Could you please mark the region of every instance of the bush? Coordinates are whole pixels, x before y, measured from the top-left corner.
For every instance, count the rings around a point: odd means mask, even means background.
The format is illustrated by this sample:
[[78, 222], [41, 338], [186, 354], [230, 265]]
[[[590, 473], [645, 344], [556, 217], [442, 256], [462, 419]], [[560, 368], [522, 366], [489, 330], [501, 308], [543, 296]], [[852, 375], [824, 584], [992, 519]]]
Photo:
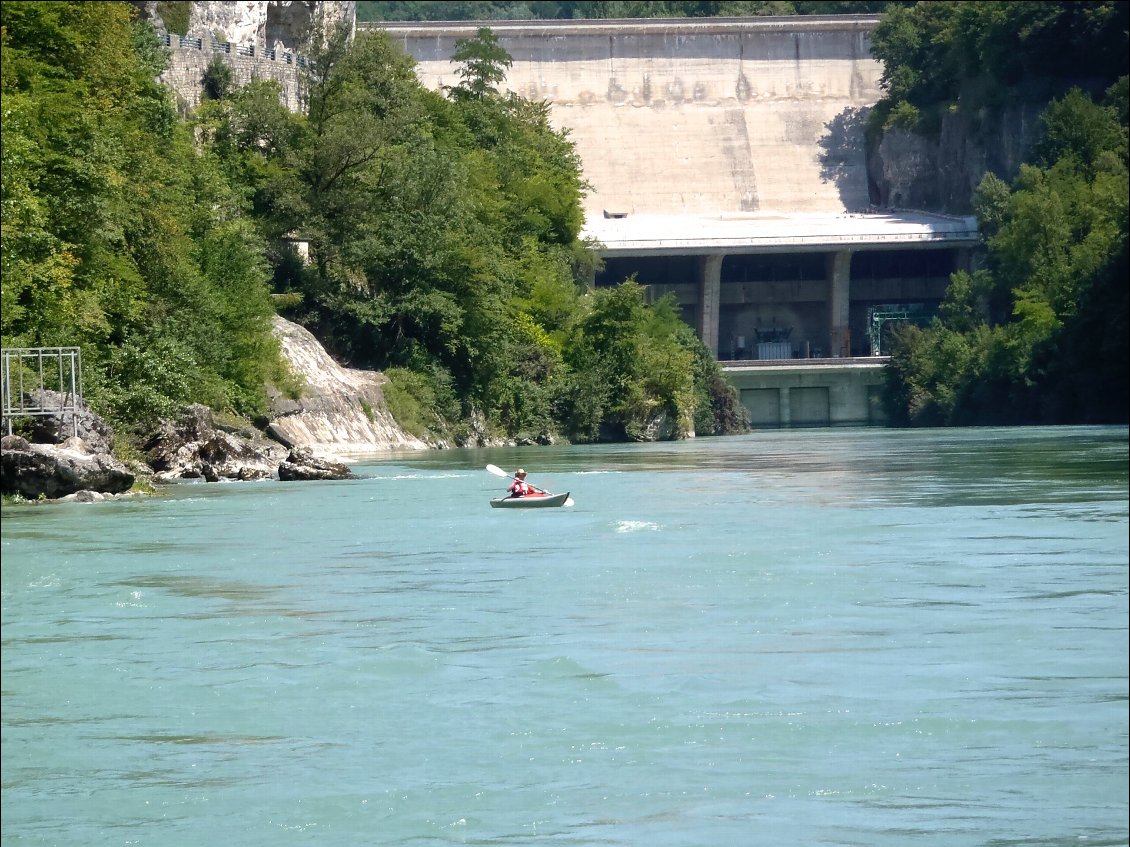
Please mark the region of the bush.
[[168, 32], [183, 36], [187, 34], [190, 22], [192, 3], [187, 0], [163, 0], [156, 4], [156, 12], [163, 22]]
[[920, 113], [917, 107], [906, 101], [900, 101], [887, 115], [885, 128], [899, 128], [908, 131], [914, 131], [919, 124]]
[[231, 67], [224, 62], [220, 56], [216, 54], [211, 61], [203, 74], [202, 83], [205, 96], [211, 100], [223, 100], [232, 89], [234, 76]]
[[445, 440], [450, 432], [450, 421], [458, 419], [459, 413], [450, 384], [450, 380], [441, 374], [429, 374], [405, 368], [394, 367], [386, 370], [385, 374], [389, 381], [382, 389], [390, 413], [404, 431], [421, 440]]

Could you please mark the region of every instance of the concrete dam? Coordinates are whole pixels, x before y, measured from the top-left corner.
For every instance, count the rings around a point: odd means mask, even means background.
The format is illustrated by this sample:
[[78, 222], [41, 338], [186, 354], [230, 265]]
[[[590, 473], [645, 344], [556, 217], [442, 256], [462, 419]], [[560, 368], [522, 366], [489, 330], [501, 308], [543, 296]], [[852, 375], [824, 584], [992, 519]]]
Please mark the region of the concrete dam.
[[900, 321], [927, 321], [943, 297], [952, 271], [968, 267], [978, 242], [975, 219], [880, 207], [869, 188], [863, 132], [870, 107], [881, 97], [882, 65], [870, 55], [870, 35], [879, 17], [856, 15], [731, 18], [401, 23], [358, 24], [358, 30], [380, 28], [416, 61], [418, 79], [435, 91], [461, 82], [451, 58], [459, 41], [488, 25], [513, 62], [500, 89], [548, 103], [551, 123], [573, 141], [589, 186], [582, 237], [592, 238], [605, 264], [592, 281], [600, 287], [635, 277], [654, 298], [670, 294], [720, 363], [758, 426], [873, 424], [883, 421], [878, 402], [887, 335]]
[[554, 124], [570, 131], [592, 190], [584, 202], [590, 218], [602, 219], [604, 212], [629, 215], [685, 215], [764, 212], [832, 213], [866, 208], [869, 204], [861, 129], [866, 109], [880, 97], [881, 65], [870, 57], [868, 35], [878, 18], [789, 18], [504, 22], [453, 24], [380, 24], [416, 62], [420, 82], [435, 90], [460, 83], [451, 59], [457, 39], [472, 37], [478, 25], [489, 25], [513, 60], [502, 89], [549, 103]]

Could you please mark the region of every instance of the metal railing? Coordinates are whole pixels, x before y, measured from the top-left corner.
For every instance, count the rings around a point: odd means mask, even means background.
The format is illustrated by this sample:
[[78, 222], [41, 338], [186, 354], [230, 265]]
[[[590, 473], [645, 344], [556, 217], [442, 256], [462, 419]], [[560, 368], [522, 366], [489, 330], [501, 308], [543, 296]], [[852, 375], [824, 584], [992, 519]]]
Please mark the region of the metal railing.
[[[81, 351], [79, 347], [42, 347], [38, 348], [5, 348], [0, 351], [0, 401], [2, 405], [2, 418], [8, 435], [13, 434], [13, 422], [16, 418], [34, 416], [63, 416], [70, 411], [76, 438], [78, 434], [77, 412], [81, 407], [82, 388]], [[56, 392], [58, 400], [49, 401], [45, 390]]]
[[166, 32], [163, 43], [168, 47], [204, 51], [207, 43], [212, 52], [255, 58], [259, 57], [301, 67], [307, 67], [307, 58], [303, 55], [287, 51], [280, 51], [273, 49], [257, 49], [255, 44], [237, 44], [210, 39], [206, 43], [205, 38], [182, 36]]

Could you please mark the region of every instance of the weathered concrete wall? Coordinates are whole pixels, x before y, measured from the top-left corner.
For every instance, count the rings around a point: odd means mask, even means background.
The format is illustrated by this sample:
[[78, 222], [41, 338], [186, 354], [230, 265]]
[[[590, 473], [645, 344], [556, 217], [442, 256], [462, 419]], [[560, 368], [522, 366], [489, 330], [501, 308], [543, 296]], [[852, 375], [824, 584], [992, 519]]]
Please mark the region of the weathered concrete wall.
[[724, 370], [727, 378], [740, 392], [741, 401], [749, 412], [754, 427], [822, 426], [865, 426], [886, 423], [886, 417], [880, 401], [885, 361], [846, 361], [839, 363], [763, 366], [726, 366]]
[[[593, 189], [585, 204], [587, 213], [682, 214], [775, 211], [835, 213], [869, 206], [863, 126], [868, 108], [878, 100], [881, 65], [870, 56], [869, 34], [878, 19], [866, 16], [782, 18], [488, 23], [514, 61], [502, 88], [532, 99], [547, 100], [555, 127], [569, 130]], [[473, 36], [477, 24], [380, 24], [416, 62], [421, 83], [434, 89], [458, 84], [457, 67], [450, 61], [457, 40]]]

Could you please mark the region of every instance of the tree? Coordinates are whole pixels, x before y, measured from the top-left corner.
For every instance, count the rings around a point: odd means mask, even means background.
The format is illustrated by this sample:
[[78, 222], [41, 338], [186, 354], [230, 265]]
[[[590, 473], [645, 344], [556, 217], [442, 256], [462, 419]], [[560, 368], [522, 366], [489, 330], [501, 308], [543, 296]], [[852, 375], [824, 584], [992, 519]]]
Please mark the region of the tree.
[[215, 158], [195, 147], [188, 126], [177, 120], [169, 91], [157, 82], [162, 54], [152, 29], [138, 21], [128, 3], [18, 2], [0, 5], [4, 108], [3, 181], [3, 341], [5, 346], [81, 346], [89, 405], [126, 428], [150, 422], [179, 403], [198, 402], [251, 414], [265, 404], [264, 375], [277, 373], [282, 366], [268, 320], [271, 310], [259, 240], [242, 219], [243, 199], [218, 170]]
[[586, 441], [654, 438], [659, 425], [680, 436], [692, 431], [695, 410], [694, 353], [684, 342], [674, 300], [668, 297], [649, 308], [644, 301], [644, 288], [632, 279], [615, 287], [591, 291], [586, 315], [579, 321], [574, 334], [567, 345], [565, 355], [574, 376], [566, 394], [567, 416], [573, 436]]
[[457, 73], [461, 80], [459, 85], [447, 90], [456, 98], [464, 97], [479, 98], [489, 95], [497, 95], [496, 85], [505, 80], [512, 58], [499, 43], [497, 36], [490, 28], [480, 26], [474, 37], [456, 41], [452, 61], [460, 64]]
[[203, 77], [204, 96], [212, 100], [219, 100], [224, 98], [231, 88], [233, 80], [233, 72], [231, 68], [219, 55], [215, 55], [205, 70]]
[[872, 54], [884, 64], [881, 85], [886, 93], [873, 112], [880, 118], [895, 113], [901, 103], [907, 103], [934, 121], [941, 110], [959, 106], [971, 114], [984, 107], [998, 108], [1009, 97], [1023, 96], [1045, 100], [1056, 97], [1078, 85], [1094, 95], [1126, 72], [1126, 33], [1130, 4], [1109, 0], [1087, 3], [1061, 2], [994, 2], [990, 0], [938, 0], [929, 3], [889, 4], [871, 36]]

